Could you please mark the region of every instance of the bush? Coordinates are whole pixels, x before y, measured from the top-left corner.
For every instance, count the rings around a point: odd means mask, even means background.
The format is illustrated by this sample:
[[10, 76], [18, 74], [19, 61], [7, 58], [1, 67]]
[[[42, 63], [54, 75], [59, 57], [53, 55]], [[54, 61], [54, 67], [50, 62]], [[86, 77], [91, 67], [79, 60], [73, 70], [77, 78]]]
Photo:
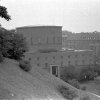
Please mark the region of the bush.
[[75, 93], [75, 91], [69, 89], [68, 87], [61, 85], [62, 86], [58, 86], [57, 89], [61, 94], [63, 97], [69, 100], [73, 100], [75, 98], [79, 96]]
[[22, 34], [14, 34], [12, 37], [11, 41], [9, 42], [11, 42], [11, 46], [13, 46], [6, 52], [9, 54], [9, 58], [15, 59], [16, 60], [20, 60], [24, 55], [24, 54], [28, 49], [27, 48], [27, 44], [25, 40], [25, 39]]
[[81, 90], [86, 90], [86, 88], [88, 87], [85, 86], [81, 87]]
[[90, 100], [92, 99], [88, 96], [83, 96], [85, 97], [81, 97], [80, 100]]
[[28, 72], [31, 70], [31, 66], [29, 61], [27, 60], [21, 60], [19, 63], [19, 67], [25, 71]]
[[3, 62], [4, 58], [1, 52], [0, 54], [0, 63]]
[[24, 52], [28, 50], [27, 49], [26, 41], [22, 34], [16, 34], [13, 32], [5, 30], [7, 29], [4, 30], [0, 29], [0, 51], [4, 58], [5, 57], [11, 58], [17, 60], [22, 59], [20, 58], [24, 56]]
[[77, 77], [78, 75], [74, 66], [70, 65], [69, 67], [66, 67], [66, 65], [62, 73], [61, 78], [63, 80], [66, 82], [68, 82], [68, 80], [77, 79]]
[[80, 89], [80, 85], [78, 81], [75, 79], [71, 79], [73, 80], [68, 80], [68, 83], [78, 89]]
[[80, 73], [80, 76], [79, 81], [94, 80], [95, 76], [95, 73], [93, 68], [89, 67], [86, 67], [82, 69]]
[[96, 74], [96, 76], [100, 75], [100, 65], [95, 65], [94, 67], [94, 71]]

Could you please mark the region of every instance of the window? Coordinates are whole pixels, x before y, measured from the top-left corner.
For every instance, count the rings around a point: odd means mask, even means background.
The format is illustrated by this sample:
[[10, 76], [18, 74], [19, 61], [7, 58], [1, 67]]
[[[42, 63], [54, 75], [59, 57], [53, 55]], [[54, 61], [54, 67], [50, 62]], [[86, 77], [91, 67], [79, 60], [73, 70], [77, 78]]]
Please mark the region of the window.
[[45, 68], [47, 68], [48, 67], [48, 63], [45, 63]]
[[89, 64], [93, 63], [92, 62], [91, 58], [89, 61]]
[[76, 59], [75, 64], [76, 65], [78, 65], [78, 61]]
[[49, 59], [47, 58], [49, 57], [45, 57], [45, 60]]
[[53, 56], [53, 59], [55, 59], [55, 56]]
[[79, 57], [77, 56], [79, 55], [75, 55], [75, 58]]
[[47, 38], [47, 41], [46, 41], [48, 45], [48, 36]]
[[37, 66], [40, 66], [39, 62], [38, 64], [37, 62]]
[[63, 62], [61, 60], [61, 67], [63, 67]]
[[39, 60], [39, 57], [37, 57], [37, 60]]
[[85, 63], [85, 61], [83, 59], [82, 62], [83, 66]]
[[92, 55], [93, 54], [89, 54], [90, 58]]
[[61, 56], [61, 59], [63, 59], [63, 56]]
[[68, 55], [68, 58], [70, 58], [70, 55]]
[[70, 63], [72, 62], [68, 61], [68, 65], [72, 64]]
[[53, 37], [53, 44], [55, 44], [55, 37]]
[[58, 38], [58, 43], [61, 44], [61, 39], [63, 38], [59, 37]]
[[31, 36], [31, 45], [33, 45], [33, 41]]

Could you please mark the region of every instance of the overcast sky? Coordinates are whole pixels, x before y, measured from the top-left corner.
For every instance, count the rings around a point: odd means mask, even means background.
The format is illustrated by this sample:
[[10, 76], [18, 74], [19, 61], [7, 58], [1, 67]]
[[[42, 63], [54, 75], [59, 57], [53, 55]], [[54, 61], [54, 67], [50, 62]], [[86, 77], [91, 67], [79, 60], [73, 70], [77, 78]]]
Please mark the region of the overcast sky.
[[8, 22], [5, 20], [1, 18], [0, 17], [0, 22], [2, 25], [4, 27], [8, 29], [9, 29], [22, 26], [33, 25], [59, 25], [63, 26], [63, 30], [68, 30], [74, 32], [81, 32], [100, 31], [100, 0], [1, 0], [0, 3], [0, 5], [6, 6], [10, 15], [11, 15], [12, 19], [12, 20]]

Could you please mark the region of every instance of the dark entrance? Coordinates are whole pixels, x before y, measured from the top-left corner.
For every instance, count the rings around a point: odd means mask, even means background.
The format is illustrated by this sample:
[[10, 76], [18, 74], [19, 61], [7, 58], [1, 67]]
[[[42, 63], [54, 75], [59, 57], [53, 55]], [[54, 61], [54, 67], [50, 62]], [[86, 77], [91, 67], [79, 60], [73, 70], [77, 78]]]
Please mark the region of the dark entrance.
[[58, 76], [58, 66], [56, 65], [52, 65], [51, 68], [51, 74], [56, 76], [57, 78]]

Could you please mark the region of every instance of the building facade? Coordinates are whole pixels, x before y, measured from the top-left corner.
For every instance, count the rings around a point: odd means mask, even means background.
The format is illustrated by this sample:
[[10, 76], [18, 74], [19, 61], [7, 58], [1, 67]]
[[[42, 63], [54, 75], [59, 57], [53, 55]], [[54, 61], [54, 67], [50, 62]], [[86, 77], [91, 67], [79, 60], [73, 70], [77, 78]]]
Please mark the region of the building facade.
[[28, 44], [29, 50], [33, 52], [34, 51], [40, 50], [43, 49], [54, 49], [59, 50], [61, 48], [62, 44], [62, 27], [60, 26], [27, 26], [25, 27], [20, 27], [16, 29], [17, 33], [23, 34], [23, 35], [26, 39]]
[[92, 65], [94, 65], [94, 54], [93, 50], [63, 50], [62, 47], [62, 27], [60, 26], [36, 26], [32, 27], [21, 27], [16, 29], [16, 32], [19, 34], [24, 34], [22, 35], [26, 38], [29, 48], [29, 52], [26, 53], [25, 56], [26, 59], [30, 59], [31, 63], [32, 63], [43, 69], [47, 70], [50, 73], [58, 77], [60, 77], [65, 67], [71, 66], [75, 66], [80, 68], [81, 67]]
[[62, 39], [63, 41], [62, 40], [63, 47], [66, 47], [67, 48], [81, 50], [79, 49], [87, 50], [85, 49], [90, 50], [94, 50], [96, 55], [98, 55], [100, 52], [99, 53], [100, 49], [100, 33], [99, 32], [85, 33], [79, 33], [75, 34], [77, 33], [72, 33], [67, 31], [63, 31]]
[[86, 51], [88, 50], [84, 51], [86, 50], [67, 50], [65, 51], [56, 51], [42, 52], [28, 53], [27, 52], [25, 56], [28, 57], [25, 59], [30, 59], [31, 57], [31, 63], [32, 63], [43, 69], [47, 70], [48, 72], [57, 76], [58, 77], [60, 77], [64, 69], [64, 67], [74, 66], [77, 67], [81, 68], [82, 67], [86, 66], [90, 66], [94, 65], [94, 54], [92, 50]]

